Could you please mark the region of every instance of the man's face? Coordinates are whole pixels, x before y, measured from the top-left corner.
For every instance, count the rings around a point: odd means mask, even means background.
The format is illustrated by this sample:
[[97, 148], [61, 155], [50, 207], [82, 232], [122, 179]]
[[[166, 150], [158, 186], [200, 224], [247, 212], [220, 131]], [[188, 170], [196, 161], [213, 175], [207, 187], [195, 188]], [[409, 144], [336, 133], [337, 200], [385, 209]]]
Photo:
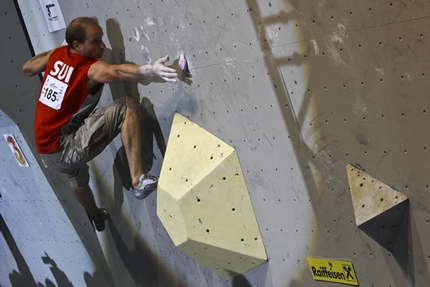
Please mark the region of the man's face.
[[106, 47], [102, 39], [103, 36], [103, 32], [100, 26], [96, 25], [87, 25], [85, 28], [86, 34], [85, 41], [81, 44], [79, 44], [78, 52], [84, 57], [95, 58], [97, 59], [102, 57], [105, 46]]

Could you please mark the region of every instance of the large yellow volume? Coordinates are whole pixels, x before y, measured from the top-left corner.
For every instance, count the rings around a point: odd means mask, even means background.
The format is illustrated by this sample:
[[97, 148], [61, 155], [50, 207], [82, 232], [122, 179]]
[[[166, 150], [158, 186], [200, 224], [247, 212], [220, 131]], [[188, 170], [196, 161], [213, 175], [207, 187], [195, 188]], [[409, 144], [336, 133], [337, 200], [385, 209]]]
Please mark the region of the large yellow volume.
[[177, 113], [174, 118], [160, 176], [157, 193], [157, 213], [175, 245], [184, 252], [223, 278], [228, 280], [266, 262], [267, 258], [259, 229], [241, 168], [237, 153], [232, 147], [181, 115]]

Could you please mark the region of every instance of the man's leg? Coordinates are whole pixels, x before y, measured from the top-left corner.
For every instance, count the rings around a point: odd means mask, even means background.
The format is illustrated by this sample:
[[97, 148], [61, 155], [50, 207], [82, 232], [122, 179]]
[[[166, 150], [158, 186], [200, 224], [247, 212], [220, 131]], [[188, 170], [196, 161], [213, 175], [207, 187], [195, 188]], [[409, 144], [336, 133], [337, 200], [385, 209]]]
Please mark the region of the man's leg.
[[144, 174], [144, 170], [141, 156], [142, 152], [141, 139], [141, 107], [136, 99], [128, 97], [126, 104], [126, 113], [125, 118], [121, 127], [121, 136], [128, 160], [132, 184], [132, 188], [131, 190], [135, 197], [140, 200], [145, 198], [154, 191], [155, 191], [157, 187], [158, 179], [148, 174]]
[[76, 187], [72, 181], [70, 181], [70, 185], [73, 192], [76, 198], [89, 214], [91, 216], [94, 218], [98, 218], [100, 212], [100, 208], [96, 205], [94, 197], [92, 192], [89, 186], [84, 187], [80, 188]]
[[[60, 158], [75, 158], [70, 155], [73, 154], [79, 154], [76, 152], [77, 142], [79, 142], [80, 136], [75, 141], [65, 146], [73, 148], [70, 150], [63, 149], [51, 154], [40, 154], [42, 161], [46, 168], [53, 171], [58, 172], [67, 176], [70, 182], [70, 186], [73, 193], [78, 201], [86, 210], [89, 214], [95, 218], [97, 218], [100, 212], [100, 208], [97, 207], [93, 194], [88, 184], [89, 182], [89, 166], [85, 163], [80, 165], [69, 162], [61, 161], [57, 160]], [[69, 138], [75, 140], [74, 136]]]
[[121, 128], [121, 136], [124, 147], [126, 152], [127, 158], [129, 165], [130, 173], [133, 187], [138, 187], [140, 184], [139, 178], [144, 172], [142, 161], [141, 152], [141, 145], [140, 106], [138, 102], [135, 98], [127, 97], [126, 100], [126, 104], [127, 108], [125, 118]]
[[107, 219], [108, 213], [106, 209], [97, 207], [92, 191], [88, 184], [89, 182], [89, 169], [87, 163], [69, 174], [70, 186], [73, 193], [78, 201], [81, 205], [86, 211], [90, 221], [95, 229], [98, 231], [103, 231], [105, 228], [105, 220]]
[[82, 187], [80, 188], [75, 186], [74, 182], [70, 180], [70, 185], [72, 190], [74, 194], [77, 199], [87, 212], [89, 219], [93, 226], [97, 231], [103, 231], [105, 228], [105, 220], [107, 219], [108, 213], [106, 209], [102, 208], [98, 208], [95, 202], [93, 194], [89, 186]]

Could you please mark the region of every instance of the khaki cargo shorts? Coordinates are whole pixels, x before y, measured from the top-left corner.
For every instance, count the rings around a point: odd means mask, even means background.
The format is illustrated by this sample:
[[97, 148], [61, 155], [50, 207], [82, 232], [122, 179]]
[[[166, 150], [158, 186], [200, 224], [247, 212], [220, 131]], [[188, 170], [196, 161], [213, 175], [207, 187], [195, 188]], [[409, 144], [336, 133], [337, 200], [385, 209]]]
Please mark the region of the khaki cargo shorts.
[[47, 169], [67, 175], [69, 179], [76, 187], [80, 188], [88, 186], [89, 180], [89, 167], [87, 163], [102, 152], [111, 141], [119, 134], [126, 115], [126, 102], [125, 98], [121, 98], [110, 105], [96, 109], [84, 122], [78, 130], [70, 134], [62, 136], [60, 140], [61, 144], [60, 149], [53, 153], [40, 155], [43, 163]]

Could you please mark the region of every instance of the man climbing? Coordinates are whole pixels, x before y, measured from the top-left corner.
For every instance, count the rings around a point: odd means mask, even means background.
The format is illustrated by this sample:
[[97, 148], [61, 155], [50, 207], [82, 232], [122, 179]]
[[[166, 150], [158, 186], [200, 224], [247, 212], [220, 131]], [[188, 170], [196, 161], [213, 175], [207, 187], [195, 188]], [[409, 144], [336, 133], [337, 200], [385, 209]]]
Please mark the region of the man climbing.
[[161, 58], [152, 65], [140, 65], [130, 64], [110, 65], [100, 59], [106, 46], [102, 41], [103, 32], [96, 18], [80, 17], [75, 19], [68, 25], [65, 36], [67, 45], [37, 55], [24, 64], [23, 71], [26, 76], [33, 76], [45, 71], [36, 108], [34, 127], [37, 151], [40, 155], [43, 163], [49, 169], [67, 175], [73, 192], [77, 199], [85, 209], [97, 230], [103, 232], [108, 214], [104, 208], [97, 207], [89, 183], [89, 167], [87, 163], [103, 151], [108, 144], [120, 133], [129, 164], [132, 186], [131, 190], [136, 198], [143, 199], [157, 188], [157, 178], [144, 172], [141, 154], [140, 104], [137, 99], [130, 97], [122, 98], [107, 106], [96, 109], [104, 84], [119, 81], [139, 81], [157, 76], [167, 82], [177, 82], [177, 74], [175, 70], [164, 65], [168, 57]]

